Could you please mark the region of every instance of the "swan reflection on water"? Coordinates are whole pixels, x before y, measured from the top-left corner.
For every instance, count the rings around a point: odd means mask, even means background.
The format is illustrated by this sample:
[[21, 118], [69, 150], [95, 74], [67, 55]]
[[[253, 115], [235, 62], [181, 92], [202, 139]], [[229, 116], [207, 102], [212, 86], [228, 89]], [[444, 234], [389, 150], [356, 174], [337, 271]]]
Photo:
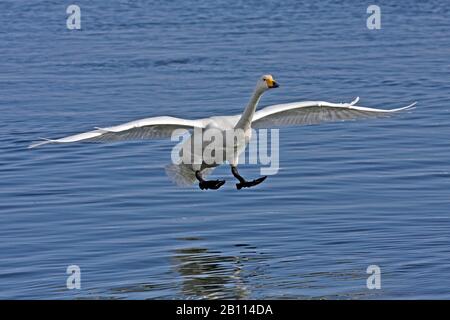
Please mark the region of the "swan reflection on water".
[[255, 248], [245, 244], [236, 244], [238, 254], [234, 255], [227, 255], [217, 251], [211, 251], [202, 247], [188, 247], [176, 249], [171, 260], [174, 269], [181, 277], [181, 285], [180, 287], [182, 296], [189, 298], [218, 299], [245, 299], [250, 297], [251, 293], [248, 284], [248, 278], [258, 274], [257, 270], [246, 270], [246, 264], [249, 260], [262, 259], [261, 255], [254, 251]]
[[[255, 262], [267, 259], [263, 252], [257, 252], [256, 248], [247, 244], [238, 243], [229, 247], [229, 255], [216, 250], [211, 250], [200, 244], [205, 239], [193, 237], [177, 238], [184, 243], [169, 253], [169, 269], [157, 280], [131, 284], [123, 287], [111, 289], [113, 294], [117, 294], [121, 297], [125, 297], [130, 293], [141, 293], [140, 298], [161, 299], [170, 299], [175, 296], [184, 299], [248, 299], [252, 296], [250, 280], [263, 274], [262, 265]], [[193, 246], [193, 242], [198, 242]]]

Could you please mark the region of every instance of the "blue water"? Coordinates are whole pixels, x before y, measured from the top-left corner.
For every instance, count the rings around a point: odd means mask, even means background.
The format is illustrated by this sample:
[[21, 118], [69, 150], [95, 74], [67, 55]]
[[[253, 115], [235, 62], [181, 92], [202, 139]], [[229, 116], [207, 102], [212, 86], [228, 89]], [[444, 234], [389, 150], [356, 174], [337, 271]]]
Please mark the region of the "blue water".
[[[382, 12], [382, 30], [366, 29], [367, 2], [229, 1], [40, 1], [4, 0], [0, 2], [0, 260], [0, 298], [31, 299], [114, 298], [122, 299], [189, 298], [391, 299], [450, 298], [450, 60], [450, 2], [437, 0], [424, 3], [378, 1]], [[184, 190], [171, 184], [162, 169], [169, 161], [173, 142], [161, 140], [105, 144], [76, 144], [27, 150], [28, 144], [40, 137], [54, 138], [150, 116], [167, 115], [190, 118], [241, 113], [258, 76], [270, 72], [283, 86], [264, 95], [261, 105], [303, 100], [350, 101], [359, 95], [363, 106], [394, 109], [418, 100], [417, 108], [391, 118], [345, 122], [281, 129], [280, 134], [280, 172], [255, 188], [237, 191], [227, 165], [215, 170], [213, 178], [226, 178], [227, 184], [218, 191], [201, 191], [195, 186]], [[66, 30], [66, 7], [73, 2], [81, 7], [82, 31]], [[366, 289], [366, 268], [373, 263], [381, 268], [381, 290]], [[81, 290], [66, 289], [66, 267], [75, 264], [81, 268]], [[259, 176], [258, 165], [240, 166], [240, 172], [247, 177]]]

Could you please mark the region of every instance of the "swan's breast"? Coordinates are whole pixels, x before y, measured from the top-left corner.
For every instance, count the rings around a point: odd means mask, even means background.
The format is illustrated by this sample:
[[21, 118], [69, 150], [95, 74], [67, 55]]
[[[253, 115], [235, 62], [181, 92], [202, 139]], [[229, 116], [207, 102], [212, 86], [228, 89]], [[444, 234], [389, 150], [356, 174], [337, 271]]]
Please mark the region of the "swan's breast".
[[209, 126], [221, 129], [222, 130], [226, 130], [234, 128], [237, 123], [239, 119], [239, 116], [216, 116], [210, 118], [210, 123], [208, 124], [208, 128]]

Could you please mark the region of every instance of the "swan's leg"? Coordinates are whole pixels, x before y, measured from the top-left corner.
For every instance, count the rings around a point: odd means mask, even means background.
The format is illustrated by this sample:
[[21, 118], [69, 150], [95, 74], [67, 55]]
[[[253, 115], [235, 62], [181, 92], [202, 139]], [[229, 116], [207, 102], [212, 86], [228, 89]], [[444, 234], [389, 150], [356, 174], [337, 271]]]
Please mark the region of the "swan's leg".
[[196, 171], [195, 174], [196, 177], [199, 181], [199, 185], [200, 189], [204, 190], [205, 189], [218, 189], [223, 185], [225, 184], [225, 180], [204, 180], [201, 175], [201, 173], [200, 171]]
[[264, 181], [267, 177], [268, 176], [264, 176], [254, 180], [250, 181], [246, 181], [239, 173], [236, 166], [231, 166], [232, 173], [236, 179], [237, 178], [239, 181], [240, 182], [236, 184], [237, 189], [239, 190], [246, 187], [248, 188], [259, 184]]

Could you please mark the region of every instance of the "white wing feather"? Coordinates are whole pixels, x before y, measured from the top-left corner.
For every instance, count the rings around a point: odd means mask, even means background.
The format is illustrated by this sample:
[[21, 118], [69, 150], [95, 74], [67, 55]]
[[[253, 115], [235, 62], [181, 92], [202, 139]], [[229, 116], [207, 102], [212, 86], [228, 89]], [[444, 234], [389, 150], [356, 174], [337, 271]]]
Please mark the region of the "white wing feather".
[[264, 108], [255, 113], [252, 123], [252, 128], [265, 128], [286, 126], [318, 124], [318, 123], [363, 118], [386, 116], [399, 111], [412, 109], [416, 102], [410, 105], [402, 108], [392, 109], [388, 110], [362, 107], [354, 105], [360, 100], [357, 98], [350, 103], [333, 103], [321, 101], [309, 101], [275, 105]]
[[[401, 108], [387, 110], [371, 108], [361, 107], [354, 105], [360, 100], [357, 98], [350, 103], [333, 103], [321, 101], [309, 101], [275, 105], [264, 108], [256, 112], [253, 118], [252, 127], [256, 129], [261, 128], [279, 127], [283, 126], [316, 124], [324, 122], [362, 118], [386, 116], [399, 111], [411, 109], [417, 103]], [[45, 141], [39, 141], [30, 145], [29, 148], [33, 148], [47, 144], [53, 144], [68, 143], [81, 141], [104, 142], [129, 140], [169, 138], [175, 129], [185, 129], [190, 130], [194, 128], [204, 128], [212, 121], [218, 123], [219, 119], [226, 120], [230, 120], [220, 124], [224, 126], [228, 126], [230, 121], [237, 121], [239, 116], [222, 117], [208, 118], [192, 120], [163, 116], [138, 120], [115, 126], [104, 128], [95, 128], [95, 130], [58, 139], [50, 139], [40, 138]]]
[[96, 128], [96, 130], [69, 136], [59, 139], [47, 139], [43, 138], [44, 141], [39, 141], [30, 145], [29, 148], [37, 147], [45, 144], [58, 143], [68, 143], [81, 141], [102, 142], [130, 140], [147, 139], [157, 139], [170, 137], [174, 129], [185, 129], [189, 130], [196, 127], [203, 128], [205, 127], [205, 123], [202, 119], [198, 120], [190, 120], [165, 116], [162, 117], [155, 117], [138, 120], [115, 126], [104, 128]]

